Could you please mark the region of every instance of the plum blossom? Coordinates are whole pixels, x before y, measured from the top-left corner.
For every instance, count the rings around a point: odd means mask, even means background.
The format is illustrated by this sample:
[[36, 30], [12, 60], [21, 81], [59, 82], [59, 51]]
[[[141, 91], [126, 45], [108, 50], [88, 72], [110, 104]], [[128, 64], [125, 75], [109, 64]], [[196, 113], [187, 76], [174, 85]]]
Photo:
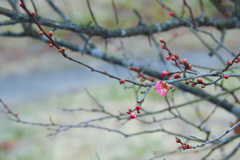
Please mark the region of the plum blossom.
[[160, 96], [166, 96], [166, 95], [170, 88], [168, 84], [167, 85], [166, 81], [158, 81], [155, 86], [157, 94], [158, 93], [160, 93]]

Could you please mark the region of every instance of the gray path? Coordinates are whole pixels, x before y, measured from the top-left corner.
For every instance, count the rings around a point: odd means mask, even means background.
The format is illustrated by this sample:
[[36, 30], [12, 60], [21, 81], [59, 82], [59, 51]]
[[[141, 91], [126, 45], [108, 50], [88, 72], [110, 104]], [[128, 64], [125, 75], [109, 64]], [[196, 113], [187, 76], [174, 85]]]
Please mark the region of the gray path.
[[[72, 67], [65, 67], [68, 69], [55, 69], [54, 71], [51, 69], [49, 70], [44, 67], [46, 69], [24, 74], [14, 74], [4, 77], [0, 77], [0, 97], [9, 104], [11, 104], [29, 99], [35, 99], [42, 98], [45, 96], [66, 93], [85, 88], [91, 85], [97, 85], [105, 83], [114, 83], [115, 81], [110, 79], [107, 77], [100, 74], [91, 72], [90, 70], [83, 67], [79, 67], [73, 64]], [[188, 51], [188, 53], [185, 57], [195, 64], [203, 66], [208, 63], [207, 67], [211, 67], [218, 68], [220, 64], [216, 58], [211, 59], [211, 58], [202, 59], [203, 57], [201, 52], [193, 51], [192, 52]], [[152, 65], [158, 68], [162, 69], [161, 64], [157, 63], [157, 59], [148, 57], [144, 61], [147, 63], [152, 62]], [[106, 70], [111, 73], [116, 74], [113, 65], [104, 64], [101, 68], [101, 70]], [[126, 74], [126, 70], [120, 67], [120, 72]], [[169, 69], [174, 67], [170, 64], [168, 64]], [[182, 55], [181, 58], [185, 58]], [[51, 65], [48, 66], [51, 67]]]

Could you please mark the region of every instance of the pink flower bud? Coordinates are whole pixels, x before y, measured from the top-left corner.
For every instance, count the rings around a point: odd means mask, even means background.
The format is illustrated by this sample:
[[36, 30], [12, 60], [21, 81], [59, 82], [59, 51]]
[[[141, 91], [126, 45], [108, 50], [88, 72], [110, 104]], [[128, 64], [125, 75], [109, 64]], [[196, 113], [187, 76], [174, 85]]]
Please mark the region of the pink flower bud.
[[161, 48], [164, 49], [166, 48], [165, 44], [161, 44]]
[[186, 147], [186, 145], [182, 145], [182, 149], [185, 149]]
[[168, 72], [166, 71], [164, 71], [160, 74], [163, 76], [167, 76], [168, 74]]
[[223, 76], [226, 80], [227, 78], [228, 80], [229, 76], [228, 74], [224, 74]]
[[185, 57], [182, 61], [182, 64], [187, 65], [188, 61]]
[[49, 36], [52, 36], [53, 34], [53, 32], [51, 31], [49, 31]]
[[176, 59], [173, 55], [171, 58], [172, 61], [175, 61]]
[[188, 64], [187, 69], [191, 69], [192, 67], [192, 65], [190, 64]]
[[173, 55], [177, 60], [180, 56], [178, 54], [174, 53]]
[[165, 57], [166, 60], [170, 60], [171, 57], [169, 55]]
[[134, 109], [139, 110], [142, 108], [140, 106], [135, 106], [137, 107]]
[[121, 84], [125, 83], [125, 79], [120, 79], [120, 84]]
[[174, 16], [174, 12], [169, 12], [170, 17], [171, 16]]
[[194, 87], [196, 86], [196, 83], [192, 83], [191, 86]]
[[197, 81], [198, 83], [202, 83], [202, 79], [200, 78], [198, 78]]
[[232, 65], [233, 62], [231, 60], [227, 60], [227, 63], [229, 66]]
[[165, 40], [162, 38], [160, 38], [160, 42], [163, 43], [165, 43]]
[[32, 17], [36, 15], [36, 12], [32, 11], [31, 14]]

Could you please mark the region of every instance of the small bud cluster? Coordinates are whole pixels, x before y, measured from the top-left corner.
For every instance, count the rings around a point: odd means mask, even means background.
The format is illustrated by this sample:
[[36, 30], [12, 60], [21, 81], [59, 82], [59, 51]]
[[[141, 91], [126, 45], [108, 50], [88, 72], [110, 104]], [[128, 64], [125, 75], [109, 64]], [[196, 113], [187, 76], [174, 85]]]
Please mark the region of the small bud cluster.
[[[233, 60], [227, 60], [227, 68], [233, 65], [233, 63], [238, 63], [240, 60], [240, 56], [237, 57]], [[228, 79], [229, 77], [229, 75], [228, 74], [224, 74], [223, 77], [223, 78]]]
[[188, 144], [184, 143], [182, 143], [180, 139], [176, 137], [176, 143], [179, 143], [183, 146], [180, 147], [184, 150], [187, 149], [192, 149], [192, 146]]
[[[205, 88], [207, 84], [203, 82], [204, 81], [200, 78], [197, 78], [197, 81], [192, 81], [186, 80], [185, 83], [186, 85], [191, 84], [192, 87], [194, 87], [198, 84], [201, 84], [201, 88]], [[173, 75], [174, 76], [168, 79], [170, 80], [176, 79], [178, 78], [182, 78], [179, 72], [174, 73], [165, 71], [163, 71], [162, 74], [162, 76], [169, 76]], [[223, 75], [222, 77], [226, 79], [230, 78], [229, 77], [229, 75], [227, 74], [223, 74]], [[228, 61], [228, 64], [232, 64], [232, 63]]]
[[129, 116], [131, 119], [135, 119], [137, 117], [136, 113], [134, 113], [134, 111], [138, 111], [137, 112], [139, 115], [140, 111], [141, 108], [138, 104], [133, 111], [132, 109], [127, 109], [129, 110], [125, 113], [129, 114]]
[[159, 38], [161, 39], [159, 40], [161, 44], [161, 48], [166, 50], [168, 51], [168, 55], [164, 58], [167, 60], [171, 60], [174, 61], [175, 65], [177, 65], [179, 67], [180, 64], [184, 65], [185, 69], [185, 70], [189, 70], [193, 67], [192, 66], [189, 62], [188, 64], [188, 60], [185, 58], [181, 60], [179, 58], [181, 57], [177, 54], [172, 52], [167, 48], [165, 40], [163, 38]]
[[[227, 60], [227, 66], [225, 70], [227, 70], [231, 65], [232, 67], [233, 63], [237, 63], [240, 62], [240, 56], [235, 57], [233, 60]], [[227, 74], [223, 74], [223, 76], [222, 77], [226, 79], [230, 78], [229, 77], [229, 75]]]
[[164, 71], [160, 74], [163, 76], [169, 76], [167, 77], [174, 76], [170, 78], [169, 79], [169, 80], [178, 79], [178, 78], [182, 78], [181, 73], [177, 72], [173, 72], [175, 73], [171, 72]]
[[[192, 65], [190, 64], [186, 58], [185, 58], [181, 60], [178, 58], [181, 57], [177, 54], [172, 52], [167, 48], [165, 40], [162, 38], [160, 38], [159, 42], [163, 44], [161, 44], [162, 49], [164, 49], [168, 51], [168, 55], [166, 56], [166, 60], [171, 60], [175, 62], [175, 66], [176, 65], [180, 68], [179, 64], [180, 65], [183, 65], [185, 69], [185, 70], [189, 70], [192, 69]], [[182, 78], [181, 74], [183, 73], [177, 72], [174, 73], [170, 72], [164, 71], [160, 74], [163, 76], [166, 76], [171, 77], [168, 79], [171, 80], [181, 78]], [[194, 87], [198, 84], [201, 84], [201, 88], [205, 88], [206, 87], [206, 83], [204, 83], [200, 77], [199, 79], [198, 77], [197, 82], [187, 80], [186, 79], [185, 84], [188, 84], [187, 85], [191, 83], [191, 86]], [[229, 62], [228, 62], [229, 64], [231, 63]], [[172, 77], [169, 76], [174, 76]]]
[[153, 82], [157, 79], [154, 77], [148, 76], [144, 76], [146, 75], [142, 72], [140, 72], [140, 68], [139, 67], [131, 66], [130, 65], [129, 70], [132, 70], [138, 73], [137, 79], [138, 78], [140, 78], [141, 82], [145, 82], [145, 80], [149, 80], [149, 81]]
[[58, 52], [64, 52], [66, 50], [65, 47], [63, 47], [59, 49]]
[[206, 83], [205, 85], [201, 78], [199, 78], [198, 77], [197, 82], [187, 80], [186, 79], [185, 84], [189, 85], [188, 84], [192, 83], [191, 86], [194, 87], [198, 84], [201, 84], [201, 88], [205, 88], [206, 87]]
[[133, 66], [129, 66], [129, 70], [134, 70], [132, 71], [140, 72], [140, 68], [138, 67]]
[[[48, 35], [49, 35], [51, 39], [49, 39], [50, 44], [49, 45], [50, 49], [51, 48], [54, 46], [53, 42], [54, 44], [55, 40], [52, 36], [53, 36], [53, 31], [49, 31]], [[61, 47], [63, 48], [58, 49], [58, 52], [63, 52], [67, 49], [65, 47]], [[39, 33], [41, 35], [46, 34], [42, 29]]]
[[13, 113], [9, 108], [2, 100], [0, 97], [0, 102], [4, 107], [7, 111], [6, 112], [7, 114], [11, 114], [11, 115], [15, 116], [15, 117], [17, 120], [18, 123], [20, 120], [18, 116], [20, 114], [16, 113]]
[[[66, 58], [66, 54], [64, 53], [65, 49], [64, 47], [60, 48], [55, 42], [55, 39], [51, 36], [53, 36], [53, 31], [49, 31], [48, 36], [47, 33], [40, 27], [39, 27], [41, 31], [38, 33], [41, 35], [46, 35], [46, 36], [49, 40], [50, 43], [49, 46], [51, 49], [53, 46], [57, 46], [55, 47], [58, 48], [59, 53], [60, 51]], [[28, 13], [38, 26], [40, 26], [40, 23], [33, 17], [36, 16], [36, 12], [35, 11], [29, 12], [24, 3], [20, 2], [19, 5], [21, 7]]]
[[[50, 38], [49, 43], [50, 41], [49, 47], [51, 48], [55, 45], [52, 43], [55, 43], [55, 39], [51, 36], [53, 36], [53, 31], [49, 31], [48, 36], [49, 34]], [[64, 52], [65, 50], [65, 48], [63, 47], [59, 49], [58, 48], [58, 52]], [[39, 34], [42, 35], [45, 33], [42, 31], [41, 30]]]

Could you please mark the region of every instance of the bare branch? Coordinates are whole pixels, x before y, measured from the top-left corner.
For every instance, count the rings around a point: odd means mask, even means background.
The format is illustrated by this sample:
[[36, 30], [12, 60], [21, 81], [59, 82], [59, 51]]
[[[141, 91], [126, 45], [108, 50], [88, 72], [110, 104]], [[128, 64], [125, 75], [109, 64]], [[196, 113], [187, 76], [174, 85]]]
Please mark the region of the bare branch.
[[[195, 146], [193, 146], [193, 148], [197, 148], [202, 147], [210, 143], [214, 143], [217, 142], [223, 137], [230, 132], [239, 125], [240, 125], [240, 120], [239, 122], [234, 125], [234, 126], [229, 129], [224, 133], [218, 137], [212, 140], [207, 141], [199, 145]], [[191, 136], [192, 138], [197, 139], [198, 139], [198, 138]]]
[[47, 0], [48, 4], [63, 18], [66, 22], [70, 22], [71, 21], [69, 17], [60, 10], [60, 8], [58, 8], [52, 0]]
[[[75, 32], [84, 33], [90, 36], [100, 36], [104, 38], [107, 37], [109, 38], [126, 37], [141, 35], [147, 35], [166, 31], [170, 30], [174, 28], [182, 27], [187, 25], [186, 23], [175, 19], [171, 20], [166, 23], [157, 23], [144, 26], [137, 26], [129, 28], [123, 29], [106, 29], [92, 26], [92, 27], [87, 26], [89, 25], [80, 25], [79, 23], [75, 23], [59, 22], [46, 19], [42, 18], [38, 15], [39, 23], [42, 25], [55, 28], [73, 31]], [[204, 26], [210, 26], [215, 27], [219, 29], [226, 28], [226, 29], [239, 28], [240, 26], [240, 25], [237, 20], [233, 18], [231, 19], [223, 20], [215, 18], [206, 18], [208, 17], [202, 18], [196, 18], [194, 19], [197, 25], [197, 27]], [[7, 16], [13, 19], [21, 19], [21, 22], [26, 22], [33, 23], [28, 16], [18, 13], [11, 11], [2, 7], [0, 7], [0, 14]], [[187, 23], [191, 21], [191, 19], [186, 19]]]
[[97, 22], [92, 10], [91, 7], [89, 0], [85, 0], [87, 1], [88, 8], [92, 17], [92, 18], [94, 22], [97, 27], [100, 27]]
[[191, 17], [193, 28], [196, 28], [196, 24], [194, 18], [193, 13], [191, 8], [186, 1], [187, 0], [183, 0], [184, 4], [188, 9]]

